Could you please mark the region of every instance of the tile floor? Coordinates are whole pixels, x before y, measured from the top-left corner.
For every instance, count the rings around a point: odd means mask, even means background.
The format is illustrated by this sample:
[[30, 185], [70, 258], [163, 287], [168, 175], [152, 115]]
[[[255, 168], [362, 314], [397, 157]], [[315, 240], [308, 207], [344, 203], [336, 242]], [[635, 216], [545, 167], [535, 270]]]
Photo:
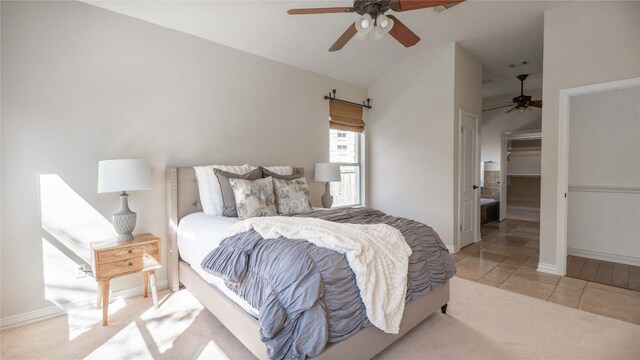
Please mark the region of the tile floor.
[[567, 272], [566, 276], [583, 280], [596, 282], [601, 284], [615, 286], [621, 288], [640, 291], [640, 266], [635, 266], [593, 259], [588, 259], [583, 257], [573, 256], [568, 256], [567, 267]]
[[491, 222], [481, 227], [482, 240], [468, 246], [453, 254], [458, 270], [457, 276], [470, 280], [563, 305], [637, 324], [640, 324], [640, 291], [629, 290], [583, 280], [537, 272], [539, 248], [539, 223], [529, 221], [508, 219], [502, 222]]

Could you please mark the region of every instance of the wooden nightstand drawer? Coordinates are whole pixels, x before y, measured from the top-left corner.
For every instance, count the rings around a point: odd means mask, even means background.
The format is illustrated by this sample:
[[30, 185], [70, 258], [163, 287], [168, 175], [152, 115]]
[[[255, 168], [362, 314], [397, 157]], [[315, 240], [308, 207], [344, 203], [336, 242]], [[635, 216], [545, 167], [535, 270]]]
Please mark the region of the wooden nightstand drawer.
[[97, 260], [98, 264], [102, 264], [116, 261], [127, 260], [125, 259], [140, 257], [149, 254], [155, 254], [159, 252], [158, 250], [159, 242], [152, 242], [150, 243], [140, 244], [132, 246], [123, 247], [110, 250], [106, 250], [98, 252], [97, 256]]
[[147, 254], [140, 256], [123, 260], [113, 261], [108, 263], [104, 263], [99, 266], [99, 270], [96, 278], [107, 278], [119, 275], [138, 272], [144, 270], [154, 269], [160, 267], [160, 256], [158, 252], [154, 254]]

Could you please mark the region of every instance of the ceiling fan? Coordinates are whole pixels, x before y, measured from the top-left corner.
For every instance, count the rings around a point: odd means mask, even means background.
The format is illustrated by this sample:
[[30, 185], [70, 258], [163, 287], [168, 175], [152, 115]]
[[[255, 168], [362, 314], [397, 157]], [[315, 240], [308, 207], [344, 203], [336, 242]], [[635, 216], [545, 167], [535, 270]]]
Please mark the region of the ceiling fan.
[[532, 100], [531, 96], [524, 95], [523, 90], [523, 85], [529, 74], [522, 74], [517, 76], [517, 78], [521, 83], [521, 94], [518, 96], [513, 98], [511, 104], [506, 105], [483, 110], [483, 112], [494, 110], [507, 107], [513, 107], [504, 113], [509, 113], [514, 111], [519, 110], [523, 111], [529, 107], [542, 108], [542, 100]]
[[359, 38], [366, 39], [372, 32], [375, 39], [379, 39], [388, 33], [405, 47], [411, 47], [420, 41], [419, 37], [393, 15], [385, 15], [385, 12], [391, 10], [397, 12], [409, 11], [427, 8], [440, 7], [448, 8], [465, 0], [443, 0], [439, 1], [423, 0], [355, 0], [352, 7], [337, 7], [319, 8], [291, 9], [286, 13], [293, 15], [325, 14], [334, 13], [356, 13], [362, 16], [347, 28], [347, 29], [329, 49], [330, 53], [342, 49], [351, 38], [357, 34]]

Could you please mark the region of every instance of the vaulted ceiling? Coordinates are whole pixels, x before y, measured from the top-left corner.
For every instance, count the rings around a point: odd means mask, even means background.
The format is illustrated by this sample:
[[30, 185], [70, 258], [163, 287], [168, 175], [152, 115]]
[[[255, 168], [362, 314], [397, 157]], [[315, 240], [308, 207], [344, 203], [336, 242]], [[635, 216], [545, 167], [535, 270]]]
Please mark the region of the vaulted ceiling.
[[[352, 6], [350, 1], [162, 1], [143, 0], [139, 1], [85, 1], [96, 6], [190, 34], [243, 51], [364, 86], [369, 86], [396, 63], [405, 58], [452, 41], [457, 41], [483, 62], [485, 83], [484, 96], [490, 96], [520, 90], [515, 75], [522, 73], [538, 73], [542, 72], [543, 48], [543, 15], [545, 10], [565, 4], [557, 1], [468, 1], [440, 13], [427, 9], [394, 14], [422, 39], [415, 47], [405, 48], [391, 37], [376, 41], [352, 39], [341, 51], [331, 53], [327, 50], [346, 28], [356, 20], [357, 14], [331, 14], [296, 16], [287, 15], [287, 9], [305, 7]], [[541, 88], [541, 76], [533, 76], [525, 88]], [[525, 60], [530, 63], [522, 65]]]

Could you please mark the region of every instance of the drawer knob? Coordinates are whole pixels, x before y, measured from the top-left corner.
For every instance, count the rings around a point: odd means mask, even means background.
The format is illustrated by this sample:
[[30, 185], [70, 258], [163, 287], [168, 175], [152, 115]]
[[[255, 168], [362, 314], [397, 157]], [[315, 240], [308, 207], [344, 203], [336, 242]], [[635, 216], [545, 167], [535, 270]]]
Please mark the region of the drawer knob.
[[128, 253], [131, 254], [132, 252], [131, 248], [130, 250], [129, 248]]
[[129, 262], [128, 265], [129, 266], [131, 267], [133, 265], [132, 262]]

